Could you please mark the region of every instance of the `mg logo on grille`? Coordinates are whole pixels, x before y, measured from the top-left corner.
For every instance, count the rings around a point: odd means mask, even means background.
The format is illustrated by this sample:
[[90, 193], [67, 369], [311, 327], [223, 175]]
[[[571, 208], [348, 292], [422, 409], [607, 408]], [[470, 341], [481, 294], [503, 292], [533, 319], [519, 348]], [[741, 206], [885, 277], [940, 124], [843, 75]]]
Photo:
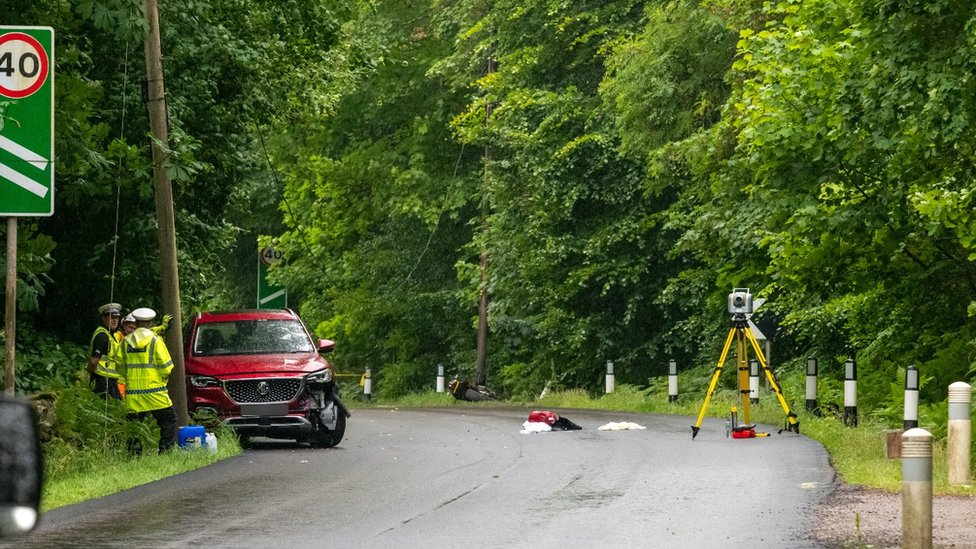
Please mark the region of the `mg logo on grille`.
[[270, 385], [266, 381], [262, 381], [257, 384], [256, 389], [258, 393], [262, 396], [267, 396], [270, 392]]

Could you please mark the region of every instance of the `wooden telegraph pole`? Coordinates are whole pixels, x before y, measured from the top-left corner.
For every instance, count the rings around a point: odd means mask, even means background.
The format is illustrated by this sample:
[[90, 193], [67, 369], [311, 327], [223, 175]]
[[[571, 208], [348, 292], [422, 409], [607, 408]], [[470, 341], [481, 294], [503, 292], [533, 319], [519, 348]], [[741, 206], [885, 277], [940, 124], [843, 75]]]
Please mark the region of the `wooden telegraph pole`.
[[5, 297], [5, 393], [11, 396], [15, 394], [15, 368], [16, 314], [16, 277], [17, 255], [17, 217], [7, 217], [6, 274]]
[[[488, 275], [489, 259], [486, 242], [480, 255], [480, 274], [476, 358], [476, 384], [481, 385], [486, 384], [486, 378], [488, 306], [489, 297], [488, 292], [489, 277]], [[488, 217], [490, 210], [488, 191], [489, 163], [491, 150], [490, 145], [486, 143], [484, 150], [484, 176], [482, 188], [482, 218], [484, 237], [487, 241], [488, 223]], [[492, 113], [492, 106], [490, 100], [486, 96], [486, 110], [485, 121], [487, 127]], [[489, 76], [493, 71], [493, 61], [489, 56], [487, 70]]]
[[156, 138], [152, 143], [152, 159], [159, 246], [159, 261], [164, 311], [172, 315], [175, 327], [167, 331], [166, 343], [174, 364], [168, 383], [168, 390], [174, 405], [179, 425], [186, 425], [188, 421], [183, 353], [180, 293], [176, 247], [175, 222], [171, 182], [166, 172], [166, 164], [168, 152], [168, 135], [157, 0], [144, 0], [144, 13], [148, 26], [145, 42], [145, 53], [148, 89], [148, 109], [151, 133]]

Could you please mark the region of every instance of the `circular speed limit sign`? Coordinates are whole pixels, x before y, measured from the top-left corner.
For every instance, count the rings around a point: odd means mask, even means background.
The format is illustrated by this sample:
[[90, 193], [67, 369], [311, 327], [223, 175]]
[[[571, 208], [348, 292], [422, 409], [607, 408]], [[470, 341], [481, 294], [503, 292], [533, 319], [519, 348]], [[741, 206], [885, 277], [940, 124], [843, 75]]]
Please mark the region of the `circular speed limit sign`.
[[268, 246], [260, 251], [260, 259], [265, 265], [270, 266], [277, 263], [282, 260], [284, 256], [283, 252], [277, 250], [270, 246]]
[[48, 57], [40, 43], [30, 35], [20, 32], [10, 32], [0, 36], [0, 95], [14, 99], [18, 99], [28, 97], [40, 89], [46, 80], [49, 72], [49, 62]]

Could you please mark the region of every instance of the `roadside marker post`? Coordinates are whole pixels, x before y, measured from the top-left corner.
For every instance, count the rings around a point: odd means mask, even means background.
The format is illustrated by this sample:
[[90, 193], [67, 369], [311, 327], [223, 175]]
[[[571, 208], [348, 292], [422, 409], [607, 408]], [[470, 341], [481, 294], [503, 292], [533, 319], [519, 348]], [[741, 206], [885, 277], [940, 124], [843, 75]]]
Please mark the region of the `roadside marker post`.
[[915, 428], [907, 431], [902, 435], [902, 476], [901, 491], [902, 513], [902, 533], [901, 548], [906, 549], [932, 549], [932, 434], [923, 429]]
[[818, 406], [817, 399], [818, 367], [818, 362], [816, 357], [810, 357], [807, 359], [806, 380], [806, 410], [812, 412], [816, 411]]
[[673, 360], [669, 360], [668, 371], [669, 371], [668, 378], [668, 402], [671, 403], [678, 401], [678, 382], [677, 365], [676, 361], [672, 359]]
[[857, 369], [855, 359], [848, 359], [845, 363], [844, 394], [845, 409], [844, 410], [844, 421], [845, 425], [855, 427], [858, 425], [857, 397]]
[[759, 363], [757, 359], [749, 359], [749, 397], [750, 403], [755, 404], [759, 402]]
[[910, 365], [906, 368], [905, 379], [904, 412], [903, 427], [905, 431], [918, 427], [919, 382], [919, 373], [916, 365]]
[[948, 438], [947, 443], [948, 465], [948, 481], [950, 485], [970, 485], [971, 477], [970, 471], [971, 465], [970, 449], [971, 445], [971, 410], [972, 390], [970, 385], [964, 382], [955, 382], [949, 386], [948, 405]]
[[364, 401], [367, 403], [371, 401], [372, 385], [371, 372], [371, 368], [367, 367], [364, 372], [362, 381], [363, 383], [363, 393]]

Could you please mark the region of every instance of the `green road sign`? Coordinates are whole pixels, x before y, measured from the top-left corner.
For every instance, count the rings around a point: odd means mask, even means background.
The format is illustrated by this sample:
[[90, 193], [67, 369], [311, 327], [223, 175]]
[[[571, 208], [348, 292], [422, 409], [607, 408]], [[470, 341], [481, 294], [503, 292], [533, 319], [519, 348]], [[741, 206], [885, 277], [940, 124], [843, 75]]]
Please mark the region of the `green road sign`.
[[284, 254], [269, 246], [261, 250], [258, 257], [257, 306], [258, 309], [278, 309], [287, 307], [287, 292], [285, 288], [271, 284], [267, 279], [268, 267], [282, 260]]
[[0, 216], [51, 216], [54, 212], [54, 31], [51, 27], [22, 27], [0, 26]]

